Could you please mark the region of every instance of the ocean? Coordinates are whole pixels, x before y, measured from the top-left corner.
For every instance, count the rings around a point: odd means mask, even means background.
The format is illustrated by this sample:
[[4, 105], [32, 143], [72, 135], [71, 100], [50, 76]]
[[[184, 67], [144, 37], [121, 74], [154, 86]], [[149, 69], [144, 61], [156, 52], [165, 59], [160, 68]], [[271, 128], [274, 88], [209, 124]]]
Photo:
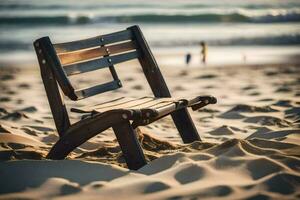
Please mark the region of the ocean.
[[208, 64], [237, 64], [246, 63], [253, 64], [291, 62], [299, 60], [300, 48], [300, 0], [253, 0], [249, 1], [241, 0], [221, 0], [217, 1], [205, 0], [153, 0], [149, 1], [109, 0], [60, 1], [56, 0], [49, 1], [31, 0], [2, 0], [0, 4], [0, 61], [1, 65], [17, 63], [22, 64], [36, 62], [32, 42], [39, 37], [49, 36], [54, 43], [59, 42], [77, 40], [124, 29], [132, 25], [139, 24], [154, 54], [158, 56], [158, 62], [163, 65], [184, 65], [184, 57], [186, 53], [192, 53], [192, 66], [200, 66], [200, 41], [206, 41], [208, 51]]

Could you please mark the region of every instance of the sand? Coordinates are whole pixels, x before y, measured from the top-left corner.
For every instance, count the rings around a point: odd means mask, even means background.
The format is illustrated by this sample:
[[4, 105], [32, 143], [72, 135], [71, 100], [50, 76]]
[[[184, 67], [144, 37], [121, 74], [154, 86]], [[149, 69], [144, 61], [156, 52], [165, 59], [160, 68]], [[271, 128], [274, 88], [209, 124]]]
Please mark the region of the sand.
[[[72, 152], [66, 160], [54, 161], [44, 159], [48, 151], [58, 138], [37, 66], [24, 68], [0, 67], [0, 160], [0, 199], [174, 199], [300, 199], [300, 98], [300, 65], [283, 65], [254, 66], [203, 67], [187, 69], [183, 67], [160, 67], [174, 97], [175, 96], [214, 95], [218, 98], [218, 104], [208, 106], [201, 110], [191, 113], [203, 141], [183, 145], [170, 117], [144, 127], [139, 127], [137, 131], [149, 164], [136, 171], [128, 171], [112, 130], [110, 129], [93, 138]], [[75, 103], [67, 101], [67, 107], [88, 105], [123, 96], [130, 96], [134, 97], [152, 95], [140, 69], [134, 61], [116, 68], [125, 87], [117, 91], [108, 93]], [[83, 85], [106, 76], [107, 72], [102, 71], [88, 75], [88, 79], [79, 78], [72, 80]], [[73, 113], [70, 118], [73, 122], [79, 120], [81, 115]]]

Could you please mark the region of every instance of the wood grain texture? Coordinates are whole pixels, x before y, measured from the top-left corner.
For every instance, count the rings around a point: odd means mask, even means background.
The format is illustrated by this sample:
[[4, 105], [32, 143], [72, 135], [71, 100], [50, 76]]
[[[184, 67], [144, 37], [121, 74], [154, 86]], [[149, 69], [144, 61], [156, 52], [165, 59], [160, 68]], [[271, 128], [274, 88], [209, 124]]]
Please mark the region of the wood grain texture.
[[139, 54], [139, 52], [137, 51], [132, 51], [134, 52], [129, 52], [117, 55], [104, 57], [102, 58], [91, 60], [85, 62], [73, 64], [65, 66], [64, 65], [64, 70], [67, 76], [69, 76], [84, 73], [112, 66], [112, 65], [127, 61], [138, 58]]
[[86, 39], [70, 42], [53, 44], [58, 54], [73, 51], [77, 51], [83, 49], [91, 48], [95, 47], [109, 44], [127, 40], [131, 40], [132, 36], [131, 32], [127, 30], [123, 30], [125, 31], [121, 31], [104, 35], [94, 37]]
[[115, 80], [110, 82], [102, 84], [101, 84], [86, 88], [77, 90], [76, 89], [75, 93], [78, 98], [78, 100], [83, 99], [88, 97], [93, 96], [97, 94], [102, 93], [113, 90], [117, 89], [121, 87], [120, 82], [119, 80]]
[[[201, 96], [190, 98], [171, 98], [170, 92], [148, 45], [139, 27], [133, 26], [123, 31], [78, 41], [57, 44], [53, 45], [48, 37], [41, 38], [34, 43], [36, 50], [41, 70], [41, 74], [46, 91], [50, 106], [60, 138], [48, 154], [47, 158], [54, 159], [63, 159], [72, 151], [77, 147], [96, 135], [111, 127], [113, 128], [129, 169], [138, 169], [146, 164], [146, 160], [136, 135], [134, 128], [141, 125], [146, 125], [166, 116], [171, 115], [182, 139], [186, 143], [201, 139], [187, 110], [187, 106], [197, 109], [211, 103], [216, 103], [216, 98], [208, 96]], [[85, 98], [104, 92], [113, 90], [122, 86], [113, 65], [136, 58], [138, 58], [146, 78], [155, 97], [149, 97], [133, 98], [121, 97], [117, 99], [81, 108], [72, 108], [71, 111], [83, 113], [91, 113], [90, 116], [71, 125], [69, 119], [67, 111], [62, 98], [59, 92], [58, 83], [66, 96], [73, 100]], [[67, 76], [83, 73], [103, 68], [108, 66], [112, 75], [113, 81], [81, 89], [74, 90]]]
[[136, 44], [132, 41], [128, 41], [130, 42], [125, 42], [123, 43], [106, 46], [98, 47], [90, 49], [84, 49], [80, 51], [77, 51], [59, 54], [58, 55], [62, 65], [68, 65], [73, 63], [80, 62], [105, 56], [130, 51], [136, 49]]
[[[52, 69], [47, 62], [43, 62], [44, 59], [45, 61], [45, 53], [41, 47], [40, 41], [36, 41], [34, 44], [40, 67], [41, 75], [43, 82], [50, 107], [54, 120], [59, 136], [62, 137], [66, 131], [70, 127], [70, 123], [68, 114], [63, 100], [59, 91], [59, 90], [55, 76], [52, 70]], [[39, 45], [36, 44], [39, 43]]]
[[[91, 105], [80, 108], [71, 108], [71, 112], [84, 113], [103, 113], [112, 110], [120, 110], [137, 111], [142, 113], [153, 112], [158, 113], [155, 116], [151, 115], [153, 117], [159, 117], [165, 115], [174, 111], [180, 109], [188, 107], [192, 107], [200, 105], [206, 105], [211, 102], [206, 100], [211, 97], [204, 96], [200, 96], [188, 98], [163, 98], [149, 97], [145, 96], [147, 97], [135, 98], [127, 97], [123, 97], [113, 100], [102, 103], [92, 106]], [[147, 118], [147, 114], [143, 117]]]
[[67, 155], [77, 147], [96, 135], [111, 127], [115, 124], [119, 123], [123, 121], [122, 114], [126, 113], [126, 115], [130, 116], [130, 113], [122, 112], [124, 113], [110, 111], [104, 114], [93, 115], [93, 117], [82, 120], [72, 125], [65, 133], [56, 143], [52, 148], [47, 156], [47, 158], [56, 160], [60, 159], [64, 159]]
[[136, 170], [142, 167], [147, 164], [143, 151], [137, 139], [136, 133], [134, 129], [132, 127], [129, 121], [125, 121], [117, 124], [113, 126], [113, 129], [116, 135], [119, 144], [126, 162], [129, 169]]
[[72, 100], [77, 100], [77, 97], [74, 92], [74, 88], [68, 78], [64, 70], [54, 49], [49, 37], [45, 37], [38, 39], [35, 43], [35, 45], [38, 45], [40, 51], [41, 50], [42, 51], [44, 55], [44, 59], [42, 61], [43, 64], [47, 64], [47, 66], [51, 68], [60, 87], [65, 95], [69, 97]]
[[[170, 92], [162, 75], [160, 71], [152, 53], [139, 27], [137, 26], [133, 26], [128, 28], [128, 30], [131, 30], [134, 36], [135, 40], [139, 46], [138, 47], [141, 51], [141, 55], [139, 58], [139, 62], [140, 62], [147, 80], [155, 97], [171, 97]], [[173, 120], [175, 124], [184, 143], [189, 143], [194, 141], [201, 140], [197, 130], [195, 126], [187, 109], [183, 108], [176, 111], [171, 114]]]

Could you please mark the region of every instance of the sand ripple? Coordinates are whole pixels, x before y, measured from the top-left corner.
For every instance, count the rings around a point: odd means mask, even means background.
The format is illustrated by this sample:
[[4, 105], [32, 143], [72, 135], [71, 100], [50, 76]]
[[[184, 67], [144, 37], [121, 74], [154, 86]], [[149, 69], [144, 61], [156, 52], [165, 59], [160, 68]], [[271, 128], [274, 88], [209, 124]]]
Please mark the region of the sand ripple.
[[[165, 118], [149, 126], [137, 129], [137, 136], [142, 146], [149, 164], [136, 171], [127, 170], [121, 150], [110, 129], [83, 144], [70, 154], [66, 160], [58, 161], [51, 161], [44, 158], [58, 138], [38, 72], [31, 72], [25, 75], [17, 70], [9, 69], [0, 71], [0, 88], [3, 95], [0, 100], [0, 199], [97, 199], [101, 198], [106, 199], [218, 199], [222, 200], [235, 199], [300, 199], [300, 135], [299, 94], [299, 67], [288, 66], [284, 69], [273, 67], [214, 69], [206, 68], [179, 74], [185, 85], [178, 85], [178, 72], [166, 71], [166, 77], [170, 82], [171, 92], [185, 96], [207, 93], [218, 97], [219, 103], [192, 114], [203, 141], [199, 141], [183, 145], [170, 118]], [[137, 75], [141, 75], [141, 70], [134, 69], [124, 78], [130, 85], [119, 92], [112, 93], [105, 99], [127, 95], [138, 96], [144, 94], [144, 83], [140, 83]], [[81, 116], [71, 115], [71, 120], [77, 121]], [[90, 103], [98, 102], [100, 99], [92, 99]], [[98, 75], [90, 78], [100, 79]], [[130, 68], [122, 68], [126, 71]]]

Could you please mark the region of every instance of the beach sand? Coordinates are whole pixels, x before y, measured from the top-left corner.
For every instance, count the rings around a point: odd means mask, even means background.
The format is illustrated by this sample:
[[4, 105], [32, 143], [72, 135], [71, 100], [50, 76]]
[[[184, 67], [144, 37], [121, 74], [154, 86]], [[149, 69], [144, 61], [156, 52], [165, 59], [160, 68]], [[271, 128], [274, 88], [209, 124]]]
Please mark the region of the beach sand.
[[[208, 106], [191, 114], [203, 141], [189, 144], [183, 144], [169, 116], [147, 126], [138, 128], [137, 132], [149, 164], [135, 172], [127, 169], [115, 137], [111, 129], [101, 133], [73, 151], [66, 160], [54, 161], [45, 159], [47, 153], [58, 138], [41, 79], [37, 66], [21, 68], [13, 67], [0, 67], [0, 86], [1, 90], [0, 105], [0, 199], [145, 199], [292, 199], [300, 199], [300, 75], [300, 65], [284, 64], [280, 65], [252, 66], [205, 67], [186, 68], [182, 67], [160, 67], [173, 96], [213, 95], [218, 98], [218, 104]], [[116, 68], [124, 86], [122, 89], [77, 102], [66, 101], [67, 107], [89, 105], [124, 96], [150, 96], [151, 92], [139, 66], [133, 61]], [[87, 84], [102, 77], [107, 77], [108, 72], [104, 70], [89, 75], [88, 79], [76, 78], [75, 83]], [[81, 116], [74, 113], [70, 116], [73, 122], [79, 120]]]

